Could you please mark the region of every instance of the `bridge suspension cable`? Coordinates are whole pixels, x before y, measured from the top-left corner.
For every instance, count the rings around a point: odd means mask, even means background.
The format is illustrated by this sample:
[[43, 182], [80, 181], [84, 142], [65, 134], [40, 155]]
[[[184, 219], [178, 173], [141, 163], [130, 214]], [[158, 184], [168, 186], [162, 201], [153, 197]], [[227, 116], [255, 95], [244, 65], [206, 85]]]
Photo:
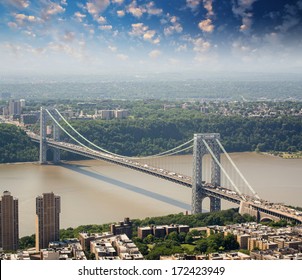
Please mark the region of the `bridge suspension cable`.
[[[144, 157], [130, 157], [121, 155], [114, 153], [111, 152], [95, 144], [78, 132], [62, 115], [56, 108], [55, 110], [63, 121], [80, 137], [91, 145], [105, 153], [122, 158], [129, 159], [137, 159], [142, 160], [147, 159], [151, 159], [160, 157], [173, 155], [184, 151], [189, 149], [193, 147], [193, 145], [186, 148], [184, 148], [175, 152], [174, 151], [180, 148], [185, 146], [194, 141], [194, 139], [192, 139], [178, 146], [166, 151], [157, 154]], [[49, 110], [47, 114], [50, 114]]]
[[260, 199], [260, 197], [258, 195], [251, 186], [248, 182], [244, 176], [235, 164], [229, 155], [226, 151], [223, 146], [219, 140], [220, 139], [216, 139], [217, 142], [219, 146], [226, 156], [227, 158], [235, 169], [239, 175], [245, 183], [256, 198]]
[[203, 138], [202, 140], [203, 142], [206, 147], [210, 153], [212, 157], [221, 169], [224, 174], [230, 182], [232, 185], [236, 190], [243, 200], [246, 201], [246, 198], [244, 197], [239, 189], [233, 181], [229, 176], [224, 168], [216, 157], [212, 150], [208, 144]]
[[90, 148], [83, 144], [75, 138], [62, 127], [59, 123], [52, 115], [48, 110], [49, 109], [45, 109], [46, 111], [52, 119], [66, 134], [72, 139], [80, 145], [85, 148], [91, 151], [95, 152], [94, 150]]
[[[45, 109], [46, 111], [54, 122], [72, 139], [81, 146], [93, 152], [95, 152], [96, 151], [88, 147], [84, 144], [82, 143], [74, 137], [67, 131], [63, 128], [55, 118], [49, 111], [50, 110]], [[179, 152], [187, 150], [193, 147], [193, 145], [190, 146], [185, 148], [183, 148], [183, 149], [179, 151], [175, 151], [174, 153], [170, 153], [170, 154], [174, 154]], [[109, 155], [107, 154], [103, 154], [107, 156]]]

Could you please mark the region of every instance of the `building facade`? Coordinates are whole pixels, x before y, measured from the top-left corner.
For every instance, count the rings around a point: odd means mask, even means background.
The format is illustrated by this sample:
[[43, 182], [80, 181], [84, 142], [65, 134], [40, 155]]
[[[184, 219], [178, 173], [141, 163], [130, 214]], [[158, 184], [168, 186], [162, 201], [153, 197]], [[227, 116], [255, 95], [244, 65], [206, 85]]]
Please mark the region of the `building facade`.
[[11, 100], [10, 99], [8, 108], [9, 110], [9, 115], [14, 116], [20, 116], [21, 112], [21, 103], [18, 99], [18, 101]]
[[130, 238], [132, 238], [132, 224], [131, 220], [127, 217], [123, 219], [125, 220], [118, 223], [120, 224], [111, 224], [111, 233], [114, 235], [125, 234]]
[[9, 191], [4, 191], [0, 203], [0, 247], [5, 251], [16, 251], [18, 248], [19, 233], [18, 210], [18, 200], [13, 198]]
[[57, 196], [52, 193], [44, 193], [43, 195], [36, 198], [36, 250], [40, 250], [48, 247], [49, 242], [56, 241], [60, 239], [59, 233], [60, 227], [60, 219], [61, 205], [60, 196]]

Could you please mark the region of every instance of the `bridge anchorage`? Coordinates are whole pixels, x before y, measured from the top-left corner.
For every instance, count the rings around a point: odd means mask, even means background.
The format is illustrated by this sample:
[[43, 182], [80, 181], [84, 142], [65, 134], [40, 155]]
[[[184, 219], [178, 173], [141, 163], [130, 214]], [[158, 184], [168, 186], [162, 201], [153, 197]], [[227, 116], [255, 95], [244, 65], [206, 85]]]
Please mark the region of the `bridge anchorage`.
[[[47, 144], [47, 125], [49, 121], [51, 122], [51, 126], [48, 127], [51, 128], [52, 136], [54, 137], [52, 137], [54, 141], [60, 141], [60, 128], [58, 124], [54, 121], [53, 117], [50, 117], [49, 113], [47, 113], [45, 108], [41, 107], [40, 112], [40, 144], [39, 163], [42, 164], [46, 164], [47, 162], [47, 151], [50, 147], [53, 151], [53, 162], [57, 165], [60, 161], [60, 150], [59, 148], [51, 147]], [[51, 116], [55, 116], [55, 117], [58, 121], [60, 118], [56, 113], [56, 111], [53, 111]]]

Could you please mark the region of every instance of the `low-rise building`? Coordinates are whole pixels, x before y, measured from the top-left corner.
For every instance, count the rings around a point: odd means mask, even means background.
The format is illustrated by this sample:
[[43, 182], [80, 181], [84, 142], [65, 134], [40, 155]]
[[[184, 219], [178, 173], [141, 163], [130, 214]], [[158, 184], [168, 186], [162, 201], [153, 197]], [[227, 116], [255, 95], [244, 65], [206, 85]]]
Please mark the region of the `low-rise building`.
[[153, 229], [149, 226], [145, 227], [138, 227], [138, 237], [142, 239], [146, 238], [150, 233], [152, 235], [153, 233]]
[[79, 233], [79, 240], [82, 247], [84, 251], [86, 251], [90, 250], [90, 242], [96, 240], [107, 238], [113, 236], [113, 235], [114, 234], [105, 232], [106, 233]]
[[153, 233], [154, 237], [159, 238], [164, 238], [166, 235], [166, 230], [164, 226], [154, 226], [153, 229]]
[[125, 234], [130, 238], [132, 238], [132, 223], [131, 221], [128, 217], [123, 219], [125, 220], [118, 223], [120, 224], [111, 224], [111, 233], [114, 235]]
[[138, 227], [138, 237], [142, 239], [146, 238], [149, 234], [154, 235], [154, 237], [161, 238], [163, 238], [168, 235], [172, 232], [176, 232], [178, 233], [185, 232], [185, 233], [189, 232], [190, 229], [188, 225], [156, 225], [158, 226], [151, 225], [153, 226], [142, 227]]

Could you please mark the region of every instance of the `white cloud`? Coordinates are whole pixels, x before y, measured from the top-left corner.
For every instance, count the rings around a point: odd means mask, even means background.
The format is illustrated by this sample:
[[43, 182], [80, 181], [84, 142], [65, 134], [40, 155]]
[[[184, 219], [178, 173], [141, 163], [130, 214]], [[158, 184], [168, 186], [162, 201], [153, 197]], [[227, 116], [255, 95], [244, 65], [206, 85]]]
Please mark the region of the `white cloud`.
[[103, 26], [99, 26], [99, 29], [104, 31], [108, 31], [112, 30], [113, 26], [112, 28], [112, 25], [101, 25]]
[[161, 15], [163, 11], [164, 10], [155, 7], [155, 3], [152, 1], [153, 2], [149, 2], [146, 6], [146, 10], [149, 15]]
[[197, 9], [199, 5], [202, 0], [186, 0], [187, 6], [188, 7], [192, 9], [192, 11], [198, 10]]
[[56, 15], [60, 13], [63, 13], [65, 10], [65, 8], [64, 8], [60, 5], [58, 3], [50, 2], [48, 6], [43, 10], [43, 14], [48, 18], [50, 16]]
[[48, 50], [52, 52], [62, 54], [66, 54], [74, 58], [79, 59], [83, 59], [84, 57], [83, 50], [83, 46], [85, 46], [86, 45], [82, 43], [79, 48], [74, 47], [67, 44], [60, 43], [50, 42], [47, 47], [47, 51]]
[[26, 30], [22, 32], [24, 32], [24, 34], [25, 34], [30, 37], [31, 37], [35, 38], [36, 36], [36, 34], [31, 31]]
[[11, 53], [18, 58], [23, 57], [28, 57], [28, 54], [40, 55], [46, 52], [46, 49], [44, 48], [35, 48], [28, 44], [20, 44], [6, 43], [2, 45], [2, 46]]
[[5, 43], [1, 46], [3, 46], [5, 50], [7, 50], [13, 54], [14, 55], [18, 57], [20, 56], [21, 52], [21, 50], [24, 50], [24, 48], [22, 48], [22, 46], [11, 43]]
[[181, 45], [176, 48], [176, 52], [182, 52], [187, 51], [187, 46], [188, 45], [185, 44]]
[[[41, 13], [41, 17], [43, 20], [44, 21], [50, 20], [51, 18], [56, 16], [59, 14], [64, 13], [66, 9], [64, 8], [59, 4], [54, 2], [48, 1], [41, 1], [44, 8], [42, 8]], [[60, 18], [57, 20], [61, 20]]]
[[150, 30], [148, 26], [146, 26], [142, 23], [135, 23], [137, 24], [132, 24], [132, 29], [129, 33], [129, 35], [134, 36], [141, 37], [146, 41], [150, 42], [154, 44], [159, 44], [160, 42], [160, 41], [159, 37], [155, 37], [156, 33], [156, 31], [154, 30]]
[[251, 42], [243, 42], [239, 40], [233, 42], [231, 48], [232, 46], [231, 52], [232, 50], [232, 57], [238, 62], [244, 63], [244, 64], [248, 63], [251, 66], [259, 61], [259, 59], [262, 60], [261, 63], [268, 58], [267, 54], [264, 55], [264, 53], [259, 53], [258, 49], [253, 47], [250, 43]]
[[63, 40], [67, 42], [71, 42], [74, 41], [75, 37], [75, 33], [73, 32], [68, 32], [66, 31], [63, 37]]
[[178, 21], [178, 18], [176, 16], [172, 16], [169, 20], [171, 24], [171, 25], [165, 28], [164, 29], [164, 34], [167, 36], [171, 35], [175, 33], [180, 33], [184, 30], [183, 29], [181, 25]]
[[29, 24], [29, 23], [33, 23], [40, 22], [41, 20], [41, 19], [36, 17], [32, 15], [26, 15], [21, 13], [17, 14], [13, 14], [13, 15], [16, 21], [15, 25], [12, 23], [10, 23], [9, 27], [25, 26]]
[[209, 32], [209, 33], [213, 32], [213, 31], [215, 27], [212, 22], [211, 17], [214, 16], [213, 5], [213, 0], [187, 0], [187, 7], [191, 8], [193, 12], [197, 10], [201, 3], [203, 3], [203, 6], [206, 11], [207, 11], [206, 18], [205, 20], [200, 21], [198, 25], [200, 29], [204, 32]]
[[77, 20], [77, 21], [82, 22], [85, 17], [86, 19], [86, 15], [79, 12], [75, 12], [77, 13], [74, 13], [74, 15]]
[[28, 16], [24, 14], [14, 14], [15, 19], [18, 21], [26, 21], [33, 22], [37, 20], [38, 19], [34, 16], [30, 15]]
[[250, 30], [252, 23], [251, 15], [250, 14], [246, 14], [246, 16], [242, 18], [242, 25], [240, 27], [240, 31], [246, 31]]
[[213, 26], [212, 21], [211, 19], [207, 19], [202, 21], [198, 24], [198, 26], [202, 31], [210, 33], [213, 32], [214, 28], [214, 24]]
[[285, 13], [283, 17], [283, 21], [281, 25], [277, 26], [276, 29], [277, 30], [281, 31], [281, 33], [285, 33], [290, 29], [294, 27], [300, 23], [301, 22], [301, 18], [299, 14], [300, 13], [299, 10], [300, 9], [299, 5], [300, 5], [298, 1], [297, 6], [293, 5], [288, 5], [290, 4], [285, 5], [284, 9]]
[[115, 3], [120, 5], [123, 4], [124, 0], [112, 0], [112, 3]]
[[127, 8], [127, 12], [133, 15], [134, 17], [139, 18], [145, 13], [146, 13], [146, 9], [142, 6], [143, 7], [138, 7], [137, 4], [136, 0], [133, 0], [129, 6]]
[[94, 35], [95, 31], [94, 28], [95, 28], [93, 24], [91, 24], [83, 23], [83, 27], [91, 34], [89, 35]]
[[206, 9], [208, 13], [207, 14], [208, 16], [212, 16], [214, 15], [213, 8], [213, 0], [203, 0], [203, 4], [205, 9]]
[[201, 38], [196, 38], [198, 39], [191, 39], [191, 40], [193, 44], [193, 50], [197, 53], [204, 53], [210, 50], [211, 44], [209, 42], [205, 41]]
[[100, 24], [105, 24], [107, 22], [106, 18], [102, 16], [99, 16], [94, 19]]
[[89, 0], [91, 1], [87, 2], [86, 7], [87, 11], [94, 17], [95, 17], [105, 10], [110, 4], [110, 0]]
[[131, 32], [129, 32], [130, 35], [135, 36], [140, 36], [144, 35], [145, 32], [149, 29], [147, 25], [146, 27], [143, 23], [138, 23], [134, 24], [131, 24], [132, 28]]
[[143, 38], [144, 40], [152, 42], [154, 37], [156, 33], [156, 31], [154, 30], [148, 30], [143, 36]]
[[0, 2], [2, 2], [7, 5], [13, 6], [19, 8], [27, 8], [30, 4], [31, 3], [27, 0], [3, 0]]
[[264, 42], [269, 44], [271, 46], [280, 46], [281, 37], [280, 34], [279, 34], [275, 32], [271, 32], [273, 33], [266, 34], [264, 37]]
[[251, 7], [254, 2], [259, 1], [257, 0], [239, 0], [240, 5], [243, 6], [247, 7]]
[[128, 12], [134, 16], [138, 18], [140, 18], [143, 14], [145, 11], [143, 8], [135, 7], [129, 7]]
[[125, 11], [122, 10], [118, 10], [117, 13], [118, 17], [124, 17], [125, 15]]
[[144, 5], [138, 6], [136, 0], [133, 0], [127, 7], [127, 12], [133, 15], [134, 17], [139, 18], [140, 18], [146, 13], [149, 15], [154, 15], [158, 16], [162, 14], [163, 12], [163, 10], [156, 7], [154, 2], [152, 1]]
[[170, 19], [170, 22], [174, 24], [177, 23], [177, 17], [176, 16], [172, 16]]
[[150, 52], [148, 53], [150, 54], [148, 54], [150, 58], [155, 59], [157, 58], [162, 54], [160, 50], [154, 50]]
[[247, 32], [249, 31], [251, 27], [253, 22], [252, 18], [253, 14], [251, 13], [253, 4], [259, 0], [237, 0], [237, 2], [233, 1], [232, 12], [233, 10], [234, 15], [238, 16], [242, 18], [242, 23], [240, 27], [240, 31]]
[[117, 47], [115, 46], [109, 45], [108, 48], [111, 52], [116, 52], [117, 51]]
[[18, 27], [16, 23], [14, 22], [8, 22], [8, 24], [7, 25], [11, 28], [17, 28]]
[[116, 56], [119, 60], [124, 61], [128, 60], [129, 57], [127, 55], [123, 54], [117, 54], [117, 56]]
[[154, 44], [159, 44], [160, 42], [160, 38], [158, 37], [156, 38], [152, 41], [150, 41]]

